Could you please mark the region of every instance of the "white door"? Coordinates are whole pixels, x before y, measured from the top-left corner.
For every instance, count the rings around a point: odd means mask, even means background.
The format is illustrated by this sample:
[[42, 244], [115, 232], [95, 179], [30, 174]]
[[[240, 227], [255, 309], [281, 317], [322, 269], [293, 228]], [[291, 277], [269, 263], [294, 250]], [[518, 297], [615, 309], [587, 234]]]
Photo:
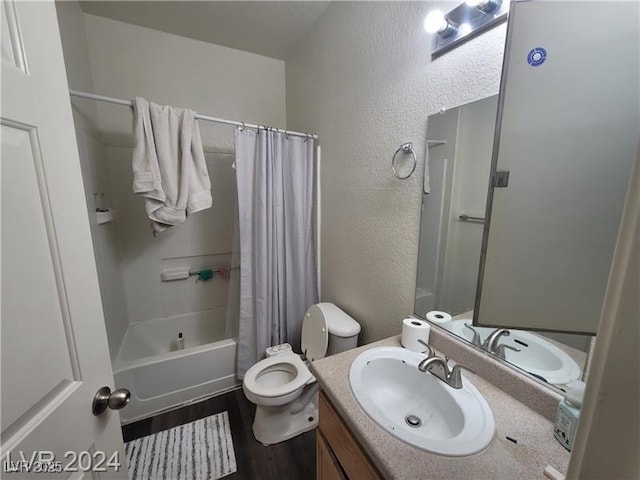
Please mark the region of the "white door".
[[[113, 382], [90, 233], [56, 14], [53, 2], [18, 2], [2, 1], [1, 81], [1, 227], [1, 429], [2, 477], [13, 478], [8, 470], [22, 470], [21, 478], [127, 478], [118, 413], [110, 410], [97, 417], [92, 414], [92, 399], [101, 386], [113, 386]], [[36, 473], [42, 468], [63, 471], [59, 475]]]

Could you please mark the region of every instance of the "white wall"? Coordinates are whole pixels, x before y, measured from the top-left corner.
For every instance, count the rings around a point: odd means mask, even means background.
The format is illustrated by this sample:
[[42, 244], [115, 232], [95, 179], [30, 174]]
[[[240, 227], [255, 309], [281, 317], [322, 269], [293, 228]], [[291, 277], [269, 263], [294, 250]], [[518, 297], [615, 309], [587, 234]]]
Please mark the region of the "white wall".
[[[89, 55], [84, 15], [78, 1], [59, 1], [55, 2], [62, 43], [69, 88], [77, 90], [93, 92], [94, 87]], [[77, 102], [72, 102], [74, 121], [76, 129], [80, 129], [98, 138], [99, 136], [97, 106], [95, 102]]]
[[639, 319], [640, 315], [640, 303], [637, 296], [640, 286], [640, 154], [639, 150], [626, 199], [620, 230], [618, 237], [590, 370], [575, 443], [567, 474], [568, 479], [596, 479], [609, 478], [634, 480], [640, 477], [640, 429], [640, 408], [640, 353], [638, 346], [640, 339]]
[[[99, 279], [100, 290], [109, 346], [112, 360], [116, 355], [128, 325], [128, 321], [118, 257], [116, 231], [114, 223], [98, 225], [96, 220], [95, 209], [111, 203], [112, 198], [107, 169], [109, 162], [108, 152], [101, 142], [98, 129], [97, 108], [94, 102], [72, 102], [75, 127], [89, 217], [94, 252]], [[93, 80], [90, 66], [83, 12], [76, 1], [56, 2], [69, 88], [93, 92]]]
[[[213, 207], [188, 218], [184, 224], [172, 228], [154, 237], [151, 232], [141, 198], [133, 193], [131, 187], [133, 180], [131, 165], [132, 148], [128, 147], [109, 147], [109, 173], [113, 192], [114, 208], [119, 212], [117, 222], [119, 237], [120, 267], [122, 272], [127, 312], [131, 323], [149, 319], [217, 309], [226, 309], [228, 304], [237, 313], [239, 285], [235, 275], [232, 283], [217, 276], [206, 282], [197, 282], [195, 277], [185, 280], [170, 282], [160, 282], [162, 268], [171, 269], [184, 266], [194, 271], [202, 269], [229, 266], [232, 262], [232, 252], [238, 252], [238, 237], [233, 235], [237, 227], [237, 198], [235, 186], [235, 172], [231, 166], [235, 156], [228, 154], [205, 153], [205, 157], [212, 181]], [[229, 288], [232, 284], [232, 295], [229, 297]], [[231, 318], [235, 324], [237, 314]], [[215, 318], [226, 318], [223, 314]]]
[[[237, 312], [238, 286], [236, 275], [229, 281], [216, 276], [209, 282], [197, 282], [194, 277], [184, 281], [160, 282], [161, 269], [183, 265], [195, 270], [232, 265], [232, 252], [237, 251], [237, 199], [233, 161], [233, 128], [200, 121], [208, 168], [212, 181], [213, 207], [188, 218], [185, 223], [153, 237], [141, 198], [132, 193], [131, 157], [132, 153], [132, 110], [107, 104], [98, 104], [99, 123], [103, 141], [109, 148], [108, 167], [112, 206], [118, 211], [117, 226], [119, 254], [128, 318], [132, 322], [187, 313], [223, 309]], [[92, 74], [96, 93], [126, 99], [142, 96], [158, 103], [191, 108], [202, 114], [280, 127], [285, 127], [285, 69], [282, 61], [91, 15], [85, 15]], [[230, 315], [226, 333], [233, 335], [237, 315]]]
[[[283, 61], [162, 32], [93, 15], [85, 14], [92, 71], [96, 93], [127, 99], [142, 96], [157, 103], [191, 108], [202, 114], [283, 128], [286, 124], [285, 91], [285, 67]], [[126, 108], [100, 103], [98, 107], [101, 130], [105, 144], [131, 147], [132, 115]], [[233, 127], [200, 122], [206, 150], [233, 152]]]
[[[305, 40], [287, 60], [287, 128], [318, 133], [322, 147], [322, 219], [321, 242], [322, 299], [340, 305], [363, 324], [362, 343], [400, 333], [400, 319], [413, 312], [426, 123], [427, 116], [445, 107], [451, 107], [496, 94], [498, 90], [505, 32], [502, 25], [436, 60], [430, 61], [430, 38], [422, 28], [423, 18], [439, 4], [420, 2], [333, 2]], [[420, 167], [409, 180], [402, 182], [393, 177], [390, 167], [391, 156], [402, 142], [414, 141]], [[441, 7], [446, 10], [452, 8], [449, 3]]]
[[437, 308], [455, 315], [474, 309], [483, 230], [483, 224], [478, 222], [461, 222], [458, 217], [462, 212], [471, 216], [484, 217], [489, 180], [497, 104], [497, 97], [492, 97], [460, 108], [457, 129], [456, 149], [451, 197], [451, 207], [446, 249], [441, 302]]
[[[205, 283], [193, 279], [163, 284], [160, 279], [161, 269], [184, 265], [194, 270], [232, 265], [232, 252], [237, 244], [237, 217], [235, 172], [231, 167], [233, 160], [233, 128], [199, 121], [204, 140], [207, 164], [212, 180], [214, 204], [212, 208], [191, 217], [185, 223], [154, 238], [151, 233], [142, 200], [131, 192], [132, 110], [75, 98], [73, 104], [88, 207], [92, 221], [92, 233], [112, 357], [116, 355], [129, 322], [193, 312], [228, 308], [233, 313], [227, 317], [227, 335], [234, 335], [239, 285], [235, 274], [230, 281], [217, 277]], [[138, 95], [159, 103], [193, 108], [199, 113], [280, 127], [285, 127], [285, 69], [282, 61], [82, 13], [78, 2], [60, 2], [57, 6], [70, 88], [128, 99]], [[96, 206], [116, 208], [118, 218], [112, 223], [97, 225], [93, 214]]]

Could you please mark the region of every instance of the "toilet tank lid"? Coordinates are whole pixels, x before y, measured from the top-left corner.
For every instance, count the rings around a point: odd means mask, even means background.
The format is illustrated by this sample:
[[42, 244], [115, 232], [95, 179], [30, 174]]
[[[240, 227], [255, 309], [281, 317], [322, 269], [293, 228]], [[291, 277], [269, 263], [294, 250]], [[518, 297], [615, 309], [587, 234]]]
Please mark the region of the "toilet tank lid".
[[330, 334], [341, 337], [349, 337], [357, 335], [361, 330], [360, 324], [354, 319], [334, 304], [329, 302], [323, 302], [316, 305], [322, 312], [326, 320], [328, 330]]

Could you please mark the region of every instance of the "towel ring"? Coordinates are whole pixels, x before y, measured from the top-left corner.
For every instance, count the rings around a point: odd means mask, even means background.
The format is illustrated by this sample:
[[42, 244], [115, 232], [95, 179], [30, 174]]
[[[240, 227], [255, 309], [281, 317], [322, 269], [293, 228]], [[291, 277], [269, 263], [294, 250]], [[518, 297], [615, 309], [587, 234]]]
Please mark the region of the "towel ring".
[[[408, 179], [414, 172], [416, 168], [417, 164], [417, 158], [415, 153], [413, 149], [413, 142], [408, 142], [401, 145], [395, 152], [392, 158], [391, 167], [392, 165], [392, 171], [395, 177], [401, 180]], [[400, 176], [397, 171], [395, 163], [397, 156], [401, 152], [407, 154], [411, 154], [413, 158], [413, 165], [409, 173], [405, 176]]]

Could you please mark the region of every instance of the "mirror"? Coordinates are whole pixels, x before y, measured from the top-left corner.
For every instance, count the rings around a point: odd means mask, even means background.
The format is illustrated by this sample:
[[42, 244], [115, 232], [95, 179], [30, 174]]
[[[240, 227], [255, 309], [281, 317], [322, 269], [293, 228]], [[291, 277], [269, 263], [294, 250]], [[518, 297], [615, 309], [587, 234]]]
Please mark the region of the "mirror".
[[[491, 158], [498, 103], [498, 97], [494, 96], [429, 116], [427, 130], [431, 193], [423, 195], [415, 309], [415, 315], [425, 319], [429, 311], [438, 310], [450, 313], [453, 319], [431, 319], [439, 326], [481, 348], [495, 328], [473, 327], [472, 322], [484, 225], [484, 217], [491, 167]], [[581, 378], [592, 338], [584, 335], [573, 335], [511, 330], [508, 337], [501, 336], [495, 354], [536, 377], [560, 388], [571, 380]]]
[[[639, 116], [639, 41], [638, 6], [637, 2], [586, 2], [578, 8], [566, 2], [515, 2], [509, 25], [501, 89], [498, 125], [492, 165], [493, 186], [489, 191], [486, 225], [474, 323], [486, 326], [535, 329], [593, 334], [597, 331], [624, 203], [638, 146]], [[497, 186], [497, 172], [509, 172], [508, 185]], [[593, 31], [603, 32], [595, 39]]]
[[[430, 309], [453, 313], [453, 319], [435, 316], [432, 322], [538, 378], [561, 388], [570, 380], [581, 377], [591, 342], [588, 334], [596, 333], [628, 182], [637, 151], [639, 125], [639, 78], [638, 5], [629, 1], [608, 5], [597, 2], [581, 4], [580, 10], [564, 2], [512, 2], [500, 96], [481, 100], [429, 117], [427, 133], [432, 193], [423, 196], [415, 313], [425, 319]], [[501, 128], [494, 137], [494, 124]], [[595, 38], [590, 32], [603, 32]]]

